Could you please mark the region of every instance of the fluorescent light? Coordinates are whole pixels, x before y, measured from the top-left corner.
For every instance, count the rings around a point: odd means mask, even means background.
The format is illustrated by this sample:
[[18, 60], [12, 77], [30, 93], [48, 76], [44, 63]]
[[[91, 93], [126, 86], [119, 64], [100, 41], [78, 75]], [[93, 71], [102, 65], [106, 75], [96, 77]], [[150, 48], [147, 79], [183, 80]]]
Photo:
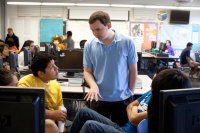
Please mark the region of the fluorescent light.
[[116, 4], [110, 4], [111, 7], [123, 7], [136, 8], [144, 8], [144, 5], [130, 5]]
[[48, 5], [53, 6], [75, 6], [77, 4], [73, 3], [47, 3], [45, 2], [40, 4], [43, 5], [50, 6]]
[[41, 5], [41, 2], [7, 2], [8, 5]]
[[50, 6], [48, 5], [53, 6], [87, 6], [92, 7], [90, 6], [97, 7], [118, 7], [135, 8], [146, 8], [153, 9], [151, 8], [156, 9], [167, 9], [184, 10], [200, 10], [200, 7], [187, 7], [181, 6], [183, 7], [175, 6], [163, 6], [147, 5], [132, 5], [116, 4], [99, 4], [87, 3], [89, 4], [83, 3], [55, 3], [39, 2], [7, 2], [8, 5], [39, 5]]
[[103, 7], [107, 7], [111, 5], [109, 4], [89, 4], [77, 3], [76, 6], [92, 6]]

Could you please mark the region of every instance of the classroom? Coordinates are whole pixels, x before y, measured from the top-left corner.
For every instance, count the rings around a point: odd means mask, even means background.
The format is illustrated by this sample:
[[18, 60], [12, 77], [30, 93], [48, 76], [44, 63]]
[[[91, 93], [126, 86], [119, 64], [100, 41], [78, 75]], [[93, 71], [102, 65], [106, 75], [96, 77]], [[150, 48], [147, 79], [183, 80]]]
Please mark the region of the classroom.
[[[0, 112], [0, 132], [10, 133], [18, 130], [21, 133], [50, 133], [67, 132], [74, 133], [78, 132], [87, 133], [91, 132], [110, 133], [116, 132], [119, 133], [151, 133], [155, 132], [164, 133], [183, 133], [189, 132], [194, 133], [199, 132], [200, 128], [199, 118], [200, 114], [200, 6], [200, 0], [95, 0], [0, 0], [0, 106], [6, 106]], [[91, 17], [94, 12], [99, 13], [96, 19]], [[104, 20], [100, 20], [101, 14], [104, 14]], [[17, 37], [18, 44], [14, 44]], [[82, 118], [86, 119], [83, 123]], [[16, 37], [11, 39], [12, 35]], [[90, 119], [87, 114], [90, 114]]]

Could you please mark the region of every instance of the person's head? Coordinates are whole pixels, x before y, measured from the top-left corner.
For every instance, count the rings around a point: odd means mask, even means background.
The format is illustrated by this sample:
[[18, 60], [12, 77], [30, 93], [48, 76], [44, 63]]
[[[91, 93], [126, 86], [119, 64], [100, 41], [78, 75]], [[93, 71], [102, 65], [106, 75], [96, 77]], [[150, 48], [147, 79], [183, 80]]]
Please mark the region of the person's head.
[[31, 69], [34, 76], [39, 77], [42, 81], [47, 82], [50, 80], [52, 80], [57, 79], [58, 75], [58, 67], [56, 66], [54, 61], [55, 57], [53, 55], [41, 53], [39, 53], [33, 57], [31, 65]]
[[72, 31], [67, 31], [67, 38], [68, 38], [72, 36]]
[[101, 40], [105, 39], [108, 35], [108, 31], [111, 27], [111, 23], [109, 15], [105, 12], [101, 11], [97, 11], [93, 13], [92, 14], [89, 19], [90, 28], [92, 31], [95, 37], [99, 39], [100, 40]]
[[192, 87], [190, 79], [184, 74], [179, 70], [177, 69], [167, 69], [160, 72], [160, 73], [156, 75], [152, 82], [152, 96], [149, 103], [148, 108], [149, 131], [157, 130], [158, 132], [159, 122], [158, 124], [159, 118], [159, 104], [160, 104], [159, 100], [159, 96], [160, 90], [166, 90], [179, 89], [190, 88]]
[[0, 69], [0, 86], [17, 86], [18, 84], [18, 80], [17, 76], [13, 71], [6, 69]]
[[189, 42], [188, 42], [186, 46], [186, 47], [191, 49], [193, 45], [193, 43]]
[[8, 57], [9, 55], [9, 46], [6, 44], [1, 44], [0, 47], [0, 56], [4, 58]]
[[24, 48], [26, 48], [30, 49], [33, 54], [35, 53], [35, 48], [34, 41], [30, 40], [26, 40], [23, 45], [20, 51], [23, 51]]
[[170, 40], [166, 40], [166, 46], [171, 46], [171, 41]]
[[85, 45], [85, 42], [88, 40], [81, 40], [80, 43], [80, 48], [82, 48], [83, 49]]
[[8, 28], [7, 31], [9, 36], [12, 36], [13, 34], [13, 29], [12, 28]]

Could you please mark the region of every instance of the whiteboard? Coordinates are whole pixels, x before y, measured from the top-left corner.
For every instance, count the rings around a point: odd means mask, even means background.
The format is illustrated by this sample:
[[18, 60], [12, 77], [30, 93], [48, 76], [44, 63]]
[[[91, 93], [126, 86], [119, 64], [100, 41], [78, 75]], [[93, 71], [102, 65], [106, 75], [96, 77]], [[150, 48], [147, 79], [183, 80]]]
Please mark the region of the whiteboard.
[[[85, 39], [88, 40], [93, 37], [94, 37], [92, 31], [90, 29], [88, 21], [81, 20], [83, 21], [77, 20], [79, 21], [72, 20], [68, 20], [67, 23], [66, 30], [69, 31], [69, 30], [72, 31], [73, 34], [72, 37], [75, 42], [75, 48], [79, 48], [80, 47], [79, 44], [80, 41]], [[112, 27], [111, 28], [123, 34], [128, 35], [129, 35], [129, 22], [121, 21], [114, 21], [110, 23], [112, 24]]]

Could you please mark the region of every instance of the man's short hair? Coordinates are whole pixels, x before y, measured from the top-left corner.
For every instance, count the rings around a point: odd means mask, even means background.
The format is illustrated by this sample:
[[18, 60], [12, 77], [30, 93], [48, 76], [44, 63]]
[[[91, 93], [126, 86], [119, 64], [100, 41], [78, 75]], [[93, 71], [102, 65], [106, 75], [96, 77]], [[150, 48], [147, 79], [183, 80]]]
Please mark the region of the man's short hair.
[[11, 28], [6, 29], [9, 31], [13, 31], [13, 29]]
[[0, 86], [7, 86], [12, 82], [14, 74], [16, 76], [17, 76], [13, 71], [3, 68], [4, 69], [0, 69]]
[[193, 43], [189, 42], [187, 43], [187, 47], [189, 47], [193, 45]]
[[33, 75], [37, 77], [38, 75], [38, 71], [41, 71], [45, 73], [45, 70], [50, 62], [53, 60], [55, 60], [55, 56], [48, 54], [42, 53], [38, 53], [37, 55], [33, 57], [31, 65], [31, 68]]
[[101, 11], [97, 11], [93, 13], [92, 14], [89, 19], [89, 24], [92, 24], [98, 20], [105, 26], [109, 23], [111, 23], [110, 18], [108, 14], [108, 13]]

